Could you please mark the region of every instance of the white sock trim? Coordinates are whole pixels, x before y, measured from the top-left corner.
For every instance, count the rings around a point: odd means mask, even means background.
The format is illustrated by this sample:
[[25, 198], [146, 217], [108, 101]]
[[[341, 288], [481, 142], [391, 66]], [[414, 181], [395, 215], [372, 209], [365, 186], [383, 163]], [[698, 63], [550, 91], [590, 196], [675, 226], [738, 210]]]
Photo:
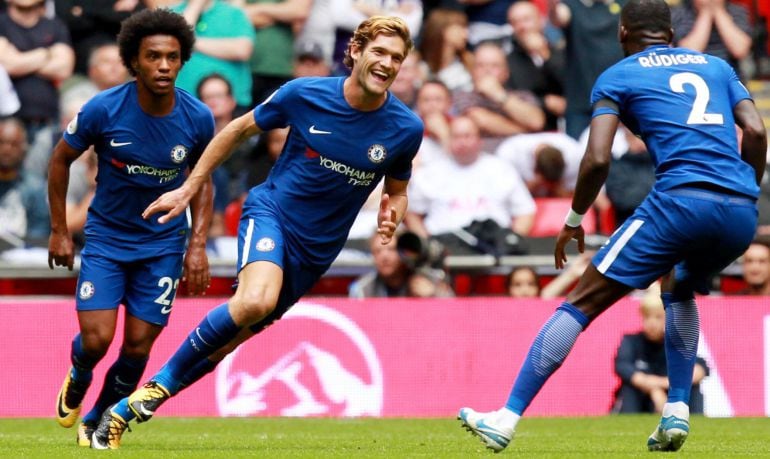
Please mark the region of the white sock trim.
[[516, 425], [521, 417], [521, 416], [515, 413], [506, 407], [503, 407], [497, 411], [497, 417], [498, 421], [504, 425], [509, 427], [513, 430], [515, 430]]
[[662, 414], [663, 417], [667, 417], [673, 415], [681, 419], [689, 420], [689, 407], [686, 403], [682, 402], [677, 402], [673, 403], [665, 403]]

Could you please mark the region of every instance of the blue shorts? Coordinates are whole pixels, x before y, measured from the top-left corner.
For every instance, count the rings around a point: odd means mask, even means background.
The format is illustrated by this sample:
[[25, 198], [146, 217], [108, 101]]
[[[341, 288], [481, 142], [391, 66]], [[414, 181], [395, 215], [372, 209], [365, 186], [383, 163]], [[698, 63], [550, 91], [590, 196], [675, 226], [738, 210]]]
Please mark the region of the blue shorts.
[[166, 326], [182, 272], [183, 254], [171, 254], [129, 262], [117, 261], [107, 256], [84, 253], [81, 257], [81, 264], [76, 293], [76, 307], [78, 311], [116, 309], [121, 303], [125, 305], [128, 314], [155, 325]]
[[645, 288], [675, 267], [676, 282], [680, 285], [684, 285], [699, 293], [708, 294], [710, 277], [718, 273], [744, 252], [754, 237], [757, 220], [756, 203], [750, 198], [718, 193], [697, 188], [678, 188], [662, 192], [652, 191], [643, 202], [595, 255], [592, 262], [600, 273], [623, 284], [639, 289]]
[[244, 204], [238, 232], [238, 272], [247, 264], [258, 261], [266, 261], [274, 263], [283, 270], [283, 282], [275, 310], [260, 322], [250, 328], [257, 333], [277, 320], [304, 295], [310, 290], [327, 270], [329, 266], [310, 266], [304, 263], [295, 255], [297, 251], [293, 249], [285, 236], [280, 214], [269, 204], [263, 200], [247, 200]]

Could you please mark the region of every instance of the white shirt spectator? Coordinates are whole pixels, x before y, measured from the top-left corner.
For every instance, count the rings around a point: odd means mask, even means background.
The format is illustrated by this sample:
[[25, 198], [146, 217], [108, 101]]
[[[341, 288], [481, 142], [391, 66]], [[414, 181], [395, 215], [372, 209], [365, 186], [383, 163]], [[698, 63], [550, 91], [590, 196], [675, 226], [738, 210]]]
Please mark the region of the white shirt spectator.
[[20, 102], [16, 93], [13, 87], [13, 85], [4, 67], [0, 66], [0, 117], [8, 116], [13, 114], [20, 109]]
[[578, 142], [564, 133], [547, 132], [543, 133], [521, 134], [510, 137], [501, 143], [495, 152], [496, 156], [504, 160], [513, 166], [525, 182], [533, 181], [535, 173], [535, 152], [540, 145], [547, 144], [561, 151], [565, 163], [565, 167], [562, 182], [564, 187], [569, 190], [574, 190], [577, 178], [580, 163], [584, 150]]
[[450, 232], [468, 225], [475, 220], [493, 219], [502, 227], [511, 227], [512, 219], [518, 216], [533, 214], [536, 209], [534, 201], [522, 180], [511, 166], [493, 155], [482, 153], [476, 161], [466, 166], [461, 165], [451, 159], [440, 160], [416, 170], [409, 186], [409, 206], [411, 212], [424, 215], [424, 224], [428, 232], [432, 235]]

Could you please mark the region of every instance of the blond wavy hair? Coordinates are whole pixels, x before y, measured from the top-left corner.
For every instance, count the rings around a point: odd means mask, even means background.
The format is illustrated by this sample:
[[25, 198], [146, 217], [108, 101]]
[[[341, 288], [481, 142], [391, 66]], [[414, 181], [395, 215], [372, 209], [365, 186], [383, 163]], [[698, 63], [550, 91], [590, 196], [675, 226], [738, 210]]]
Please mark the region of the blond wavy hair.
[[346, 67], [352, 69], [354, 63], [351, 55], [352, 46], [357, 46], [359, 50], [362, 50], [379, 35], [396, 36], [401, 37], [405, 44], [405, 57], [413, 48], [414, 44], [409, 30], [406, 24], [401, 18], [393, 16], [373, 16], [368, 19], [363, 21], [357, 28], [349, 41], [345, 54], [343, 62]]

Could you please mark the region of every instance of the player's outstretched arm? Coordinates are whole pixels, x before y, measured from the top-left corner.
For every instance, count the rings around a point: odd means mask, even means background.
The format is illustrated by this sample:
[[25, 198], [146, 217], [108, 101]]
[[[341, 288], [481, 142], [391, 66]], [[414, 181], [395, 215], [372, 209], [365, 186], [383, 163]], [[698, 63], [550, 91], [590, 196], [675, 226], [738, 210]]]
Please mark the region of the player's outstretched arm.
[[232, 121], [213, 138], [204, 151], [191, 173], [180, 188], [163, 194], [146, 208], [142, 215], [146, 219], [157, 213], [166, 213], [158, 219], [159, 223], [163, 224], [184, 212], [192, 198], [210, 177], [213, 170], [226, 159], [235, 148], [246, 139], [261, 132], [254, 119], [251, 111]]
[[754, 168], [758, 185], [761, 181], [766, 164], [767, 146], [767, 133], [760, 114], [756, 108], [754, 103], [749, 99], [743, 99], [734, 107], [733, 111], [736, 122], [743, 131], [741, 150], [742, 159]]
[[211, 219], [213, 204], [213, 184], [210, 177], [202, 186], [190, 202], [192, 221], [192, 231], [184, 261], [184, 268], [183, 279], [186, 283], [188, 292], [193, 295], [203, 295], [210, 284], [210, 274], [209, 265], [206, 253], [206, 245]]
[[51, 231], [49, 239], [49, 247], [48, 264], [52, 270], [56, 266], [66, 266], [69, 270], [73, 270], [74, 258], [74, 245], [68, 231], [66, 216], [66, 197], [70, 173], [70, 165], [83, 153], [74, 149], [61, 138], [55, 147], [50, 160], [48, 174], [48, 194], [50, 210]]
[[[580, 165], [578, 178], [572, 202], [572, 210], [576, 213], [582, 215], [589, 211], [608, 175], [611, 157], [611, 148], [615, 133], [619, 123], [618, 117], [613, 114], [603, 114], [594, 117], [591, 122], [587, 148]], [[565, 249], [571, 239], [577, 240], [579, 253], [583, 253], [585, 248], [584, 239], [584, 231], [582, 226], [569, 226], [565, 224], [558, 235], [554, 252], [555, 268], [562, 269], [567, 259]], [[615, 104], [610, 101], [598, 101], [597, 106], [604, 103], [609, 104]]]

